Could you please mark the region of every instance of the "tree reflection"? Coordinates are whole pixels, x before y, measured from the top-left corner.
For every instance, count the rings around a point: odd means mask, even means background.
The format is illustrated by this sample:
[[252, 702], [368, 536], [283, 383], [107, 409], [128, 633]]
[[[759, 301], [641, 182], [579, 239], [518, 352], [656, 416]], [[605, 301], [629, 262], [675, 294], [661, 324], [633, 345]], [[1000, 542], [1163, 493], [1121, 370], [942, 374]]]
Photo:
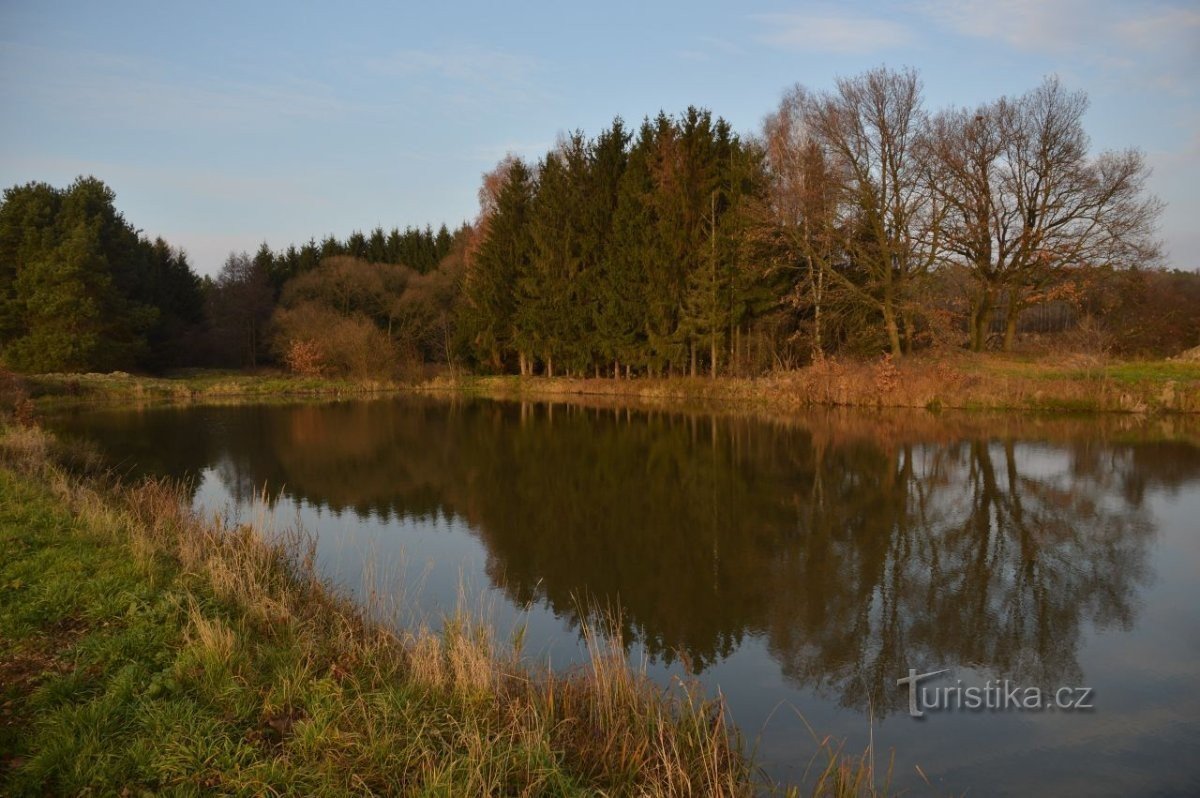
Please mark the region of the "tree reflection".
[[698, 672], [731, 653], [748, 634], [762, 637], [787, 678], [856, 708], [897, 709], [895, 678], [907, 669], [973, 666], [1024, 684], [1053, 685], [1080, 682], [1077, 652], [1087, 627], [1128, 628], [1134, 621], [1138, 590], [1148, 579], [1147, 551], [1154, 531], [1143, 500], [1153, 486], [1174, 489], [1200, 478], [1200, 449], [1185, 443], [1108, 443], [1093, 434], [1064, 434], [1058, 443], [1022, 442], [1018, 429], [992, 438], [983, 434], [897, 435], [893, 427], [843, 418], [781, 424], [691, 414], [560, 405], [408, 401], [120, 413], [61, 420], [63, 430], [92, 437], [121, 461], [178, 478], [212, 468], [235, 496], [250, 496], [265, 486], [295, 500], [381, 518], [458, 516], [487, 544], [489, 578], [517, 603], [542, 602], [573, 623], [586, 606], [619, 607], [628, 636], [664, 662], [683, 658]]

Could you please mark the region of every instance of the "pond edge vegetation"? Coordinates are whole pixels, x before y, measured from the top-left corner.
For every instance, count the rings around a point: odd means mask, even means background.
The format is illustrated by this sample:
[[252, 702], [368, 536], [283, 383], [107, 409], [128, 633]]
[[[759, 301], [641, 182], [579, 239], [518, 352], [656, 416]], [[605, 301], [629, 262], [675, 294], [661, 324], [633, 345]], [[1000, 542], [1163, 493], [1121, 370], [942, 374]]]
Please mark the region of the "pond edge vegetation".
[[[301, 533], [203, 519], [183, 501], [177, 486], [156, 479], [121, 486], [99, 470], [95, 455], [63, 443], [36, 427], [0, 426], [0, 546], [5, 551], [0, 580], [0, 790], [8, 794], [64, 794], [124, 788], [229, 794], [422, 794], [799, 795], [799, 790], [766, 782], [720, 700], [683, 681], [661, 688], [628, 662], [611, 624], [584, 630], [590, 656], [585, 665], [559, 673], [522, 658], [518, 639], [502, 644], [482, 617], [462, 609], [439, 630], [399, 628], [349, 599], [317, 574], [312, 541]], [[876, 795], [870, 753], [851, 758], [827, 738], [812, 768], [812, 795]]]
[[32, 416], [34, 410], [88, 404], [214, 403], [287, 400], [299, 398], [355, 398], [411, 392], [470, 395], [502, 399], [547, 399], [591, 396], [670, 403], [709, 402], [742, 409], [790, 412], [816, 407], [904, 408], [1037, 412], [1162, 414], [1200, 414], [1200, 362], [1185, 360], [1119, 361], [1083, 356], [1049, 359], [942, 353], [937, 356], [867, 361], [829, 358], [804, 368], [750, 377], [630, 379], [497, 375], [493, 376], [451, 373], [406, 381], [304, 377], [273, 372], [241, 373], [196, 370], [165, 377], [134, 376], [126, 373], [18, 375], [0, 371], [0, 410]]

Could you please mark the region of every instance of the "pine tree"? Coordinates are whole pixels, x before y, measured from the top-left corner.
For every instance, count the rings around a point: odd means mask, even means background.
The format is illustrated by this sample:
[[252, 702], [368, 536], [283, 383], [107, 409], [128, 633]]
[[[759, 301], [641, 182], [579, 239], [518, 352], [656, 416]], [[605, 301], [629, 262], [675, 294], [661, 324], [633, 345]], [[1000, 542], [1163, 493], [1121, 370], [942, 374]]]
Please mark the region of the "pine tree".
[[532, 247], [529, 231], [529, 219], [534, 190], [533, 177], [525, 163], [515, 158], [507, 171], [503, 188], [499, 192], [496, 208], [488, 223], [488, 234], [483, 241], [464, 278], [463, 328], [478, 359], [496, 370], [502, 369], [506, 358], [512, 351], [514, 303], [514, 289], [528, 272]]
[[24, 310], [16, 291], [16, 279], [24, 268], [47, 257], [57, 244], [58, 228], [56, 222], [62, 205], [63, 193], [46, 183], [31, 183], [6, 189], [0, 208], [0, 346], [22, 334], [25, 327]]
[[193, 353], [187, 350], [195, 345], [196, 333], [203, 321], [203, 297], [200, 280], [192, 270], [183, 251], [174, 249], [162, 238], [157, 238], [149, 247], [148, 258], [149, 268], [145, 284], [150, 303], [158, 312], [154, 324], [147, 333], [148, 349], [143, 364], [153, 370], [185, 365], [193, 358]]
[[588, 257], [594, 262], [588, 289], [592, 314], [593, 346], [596, 356], [612, 366], [614, 377], [620, 377], [623, 361], [628, 365], [638, 330], [637, 321], [631, 309], [637, 290], [634, 277], [622, 256], [618, 224], [618, 212], [621, 201], [623, 181], [629, 161], [628, 146], [630, 138], [621, 119], [616, 117], [609, 129], [602, 132], [593, 144], [589, 197]]
[[645, 368], [655, 373], [661, 364], [653, 357], [649, 344], [650, 324], [651, 278], [659, 269], [654, 191], [655, 187], [652, 171], [656, 131], [647, 119], [642, 125], [628, 156], [625, 170], [621, 176], [610, 244], [606, 249], [607, 277], [600, 304], [604, 319], [600, 325], [615, 361], [624, 362], [628, 371], [630, 367]]
[[162, 361], [161, 353], [153, 353], [149, 347], [164, 345], [172, 335], [162, 323], [165, 313], [175, 313], [188, 289], [197, 288], [185, 261], [160, 264], [156, 246], [140, 236], [115, 208], [115, 194], [96, 178], [81, 177], [63, 192], [40, 183], [7, 190], [0, 212], [0, 343], [6, 363], [28, 371], [75, 369], [89, 370], [151, 366]]

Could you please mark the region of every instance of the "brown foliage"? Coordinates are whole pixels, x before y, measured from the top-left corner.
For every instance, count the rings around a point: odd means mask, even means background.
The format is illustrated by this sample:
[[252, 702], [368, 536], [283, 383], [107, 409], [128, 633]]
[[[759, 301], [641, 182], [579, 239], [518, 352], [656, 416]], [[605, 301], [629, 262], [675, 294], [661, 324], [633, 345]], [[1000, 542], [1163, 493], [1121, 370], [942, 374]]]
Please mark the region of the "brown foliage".
[[1005, 97], [970, 110], [950, 108], [934, 117], [925, 147], [935, 195], [946, 211], [940, 229], [943, 261], [966, 269], [971, 281], [969, 330], [971, 349], [981, 352], [988, 344], [993, 316], [1003, 317], [1005, 350], [1013, 346], [1021, 311], [1030, 304], [1071, 298], [1074, 271], [1091, 266], [1130, 267], [1154, 262], [1160, 253], [1152, 231], [1162, 203], [1144, 192], [1149, 171], [1140, 152], [1130, 150], [1090, 156], [1083, 120], [1088, 104], [1086, 93], [1067, 91], [1056, 78], [1048, 78], [1041, 86], [1016, 98]]
[[324, 355], [320, 346], [317, 342], [309, 340], [292, 340], [288, 345], [284, 355], [284, 361], [290, 371], [305, 376], [321, 376], [324, 370]]
[[347, 256], [327, 257], [318, 268], [295, 277], [284, 286], [280, 303], [273, 320], [275, 351], [294, 372], [350, 377], [391, 377], [422, 362], [450, 361], [450, 346], [453, 336], [453, 315], [464, 254], [459, 245], [432, 271], [422, 274], [400, 264], [374, 263]]
[[0, 370], [0, 419], [9, 414], [19, 425], [30, 426], [35, 420], [34, 406], [24, 382], [19, 376], [11, 372]]
[[1132, 270], [1127, 272], [1102, 272], [1103, 279], [1092, 280], [1081, 303], [1085, 310], [1097, 319], [1100, 326], [1107, 335], [1115, 354], [1130, 356], [1173, 356], [1200, 343], [1200, 273], [1182, 271]]
[[276, 312], [274, 320], [277, 341], [284, 349], [282, 353], [286, 358], [295, 343], [303, 342], [306, 347], [310, 347], [311, 363], [319, 363], [324, 375], [358, 378], [390, 377], [396, 367], [395, 350], [384, 331], [380, 330], [369, 318], [359, 313], [343, 315], [325, 305], [314, 302], [305, 302], [290, 308], [282, 308]]

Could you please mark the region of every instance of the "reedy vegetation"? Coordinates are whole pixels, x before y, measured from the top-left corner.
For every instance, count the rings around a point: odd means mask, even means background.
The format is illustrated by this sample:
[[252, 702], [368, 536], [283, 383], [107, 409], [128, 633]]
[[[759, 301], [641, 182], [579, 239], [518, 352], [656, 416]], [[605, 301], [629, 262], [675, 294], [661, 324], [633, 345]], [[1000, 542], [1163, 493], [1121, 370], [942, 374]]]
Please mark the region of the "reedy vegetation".
[[[131, 787], [231, 794], [552, 794], [745, 795], [759, 786], [719, 702], [707, 701], [689, 684], [661, 690], [628, 665], [621, 645], [594, 628], [586, 631], [590, 658], [583, 668], [556, 674], [520, 660], [518, 647], [499, 644], [486, 624], [464, 612], [445, 621], [442, 631], [402, 630], [353, 605], [317, 576], [311, 543], [297, 533], [208, 522], [189, 510], [173, 486], [153, 479], [131, 487], [97, 486], [97, 477], [79, 478], [54, 461], [63, 454], [75, 470], [91, 464], [32, 427], [0, 431], [0, 539], [9, 553], [2, 568], [0, 668], [6, 675], [2, 698], [15, 711], [0, 727], [0, 785], [14, 794], [70, 793]], [[834, 757], [822, 782], [828, 787], [862, 775]]]

